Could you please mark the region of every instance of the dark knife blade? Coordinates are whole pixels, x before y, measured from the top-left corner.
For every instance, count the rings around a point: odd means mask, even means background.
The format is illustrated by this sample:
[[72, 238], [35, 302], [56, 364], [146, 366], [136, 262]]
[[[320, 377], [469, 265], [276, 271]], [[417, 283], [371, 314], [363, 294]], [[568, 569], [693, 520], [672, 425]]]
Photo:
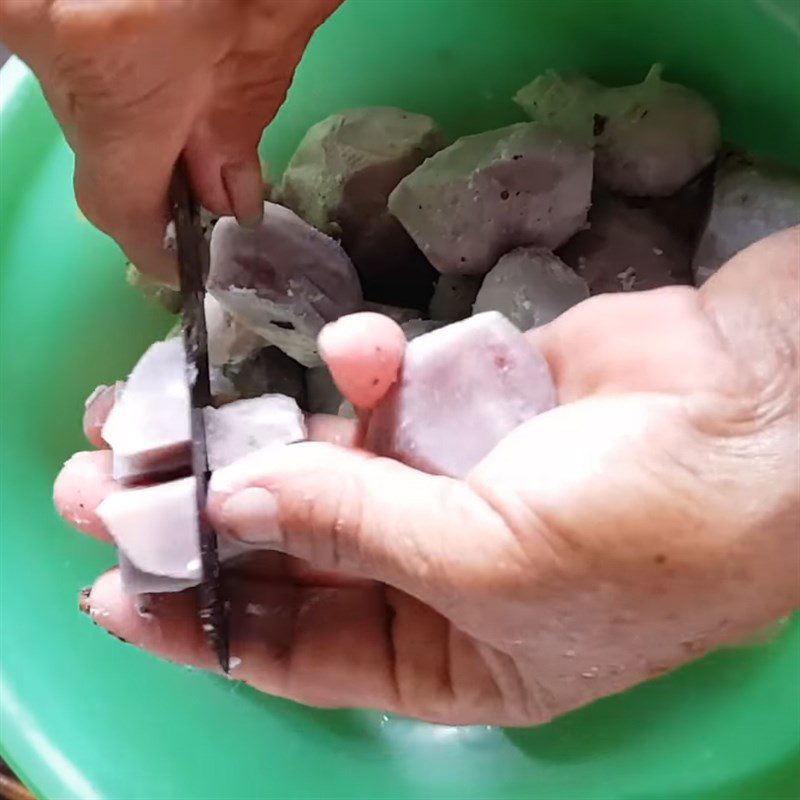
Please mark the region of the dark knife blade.
[[216, 535], [206, 516], [206, 502], [209, 476], [203, 409], [212, 403], [209, 374], [207, 331], [204, 309], [205, 287], [209, 261], [208, 245], [203, 235], [198, 206], [192, 194], [185, 162], [182, 157], [175, 166], [170, 191], [171, 209], [175, 227], [182, 308], [182, 327], [191, 405], [192, 470], [196, 480], [196, 494], [202, 579], [198, 592], [199, 615], [203, 630], [224, 672], [229, 672], [229, 648], [227, 612], [220, 584], [220, 570]]

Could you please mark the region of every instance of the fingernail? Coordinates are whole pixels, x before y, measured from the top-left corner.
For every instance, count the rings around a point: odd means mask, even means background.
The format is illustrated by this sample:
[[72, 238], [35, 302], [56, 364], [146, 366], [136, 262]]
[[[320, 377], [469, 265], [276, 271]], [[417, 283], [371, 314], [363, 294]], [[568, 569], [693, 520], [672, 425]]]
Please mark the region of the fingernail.
[[81, 588], [78, 595], [78, 607], [80, 612], [87, 615], [91, 614], [90, 596], [92, 587], [90, 586]]
[[240, 225], [247, 227], [255, 227], [261, 222], [263, 215], [263, 205], [264, 187], [259, 164], [256, 157], [250, 160], [225, 164], [221, 168], [221, 174], [222, 182], [235, 216]]
[[226, 501], [222, 509], [221, 519], [224, 530], [234, 537], [248, 543], [266, 547], [274, 547], [281, 544], [283, 540], [278, 518], [279, 509], [275, 496], [266, 489], [259, 487], [248, 487], [233, 494]]

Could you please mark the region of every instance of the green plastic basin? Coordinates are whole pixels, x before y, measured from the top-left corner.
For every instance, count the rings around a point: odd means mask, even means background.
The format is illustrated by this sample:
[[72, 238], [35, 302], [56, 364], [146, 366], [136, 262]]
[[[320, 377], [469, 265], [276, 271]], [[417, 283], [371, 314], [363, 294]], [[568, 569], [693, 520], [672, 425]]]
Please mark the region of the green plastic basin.
[[[95, 629], [77, 610], [76, 593], [115, 561], [112, 549], [70, 531], [51, 509], [51, 482], [68, 454], [85, 446], [79, 433], [83, 399], [95, 385], [125, 374], [147, 343], [170, 323], [125, 287], [121, 252], [82, 218], [71, 193], [72, 159], [33, 80], [19, 62], [10, 62], [0, 75], [0, 392], [0, 463], [2, 528], [0, 560], [0, 742], [6, 758], [40, 797], [52, 800], [237, 800], [274, 798], [572, 800], [765, 800], [800, 797], [800, 628], [796, 623], [768, 645], [718, 652], [680, 671], [536, 729], [450, 728], [363, 712], [320, 712], [264, 696], [227, 680], [157, 661]], [[800, 138], [800, 13], [796, 0], [535, 0], [516, 2], [465, 0], [349, 0], [314, 39], [285, 107], [264, 138], [263, 152], [278, 174], [306, 127], [333, 111], [364, 104], [396, 105], [435, 116], [453, 136], [506, 124], [523, 118], [509, 97], [545, 67], [583, 71], [607, 81], [639, 80], [655, 60], [667, 64], [667, 77], [699, 88], [720, 110], [727, 138], [760, 153], [797, 161]]]

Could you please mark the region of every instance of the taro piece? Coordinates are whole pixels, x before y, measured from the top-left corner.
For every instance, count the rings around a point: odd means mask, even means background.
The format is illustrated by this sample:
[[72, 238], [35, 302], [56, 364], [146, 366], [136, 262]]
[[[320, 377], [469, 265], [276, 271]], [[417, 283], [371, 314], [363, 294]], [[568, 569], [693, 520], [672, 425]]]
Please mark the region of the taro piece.
[[305, 440], [306, 430], [302, 412], [293, 398], [278, 394], [272, 394], [230, 403], [220, 408], [204, 408], [204, 417], [209, 467], [212, 471], [222, 468], [251, 453], [269, 446], [282, 445]]
[[545, 324], [553, 320], [566, 310], [589, 297], [589, 289], [585, 281], [549, 250], [543, 248], [527, 247], [514, 250], [502, 257], [485, 278], [474, 305], [474, 312], [499, 311], [522, 331]]
[[190, 402], [183, 345], [181, 338], [173, 338], [150, 346], [133, 369], [103, 427], [102, 436], [113, 452], [113, 476], [123, 482], [131, 482], [163, 476], [187, 467], [190, 460]]
[[266, 202], [262, 222], [255, 228], [241, 227], [231, 216], [220, 219], [212, 232], [210, 271], [207, 285], [209, 291], [228, 312], [249, 328], [305, 366], [314, 366], [320, 363], [316, 345], [317, 334], [326, 323], [358, 310], [363, 302], [357, 275], [349, 259], [338, 243], [310, 226], [289, 209]]
[[726, 155], [719, 164], [715, 175], [712, 209], [693, 261], [695, 285], [699, 286], [739, 251], [777, 231], [800, 224], [800, 169], [733, 152]]
[[548, 366], [539, 352], [513, 324], [497, 312], [487, 312], [416, 338], [407, 347], [400, 379], [370, 416], [364, 447], [378, 454], [395, 458], [421, 471], [462, 478], [509, 433], [527, 420], [556, 405], [556, 394]]
[[608, 197], [598, 197], [590, 213], [590, 228], [579, 233], [558, 251], [558, 256], [585, 280], [592, 295], [611, 292], [646, 290], [668, 285], [691, 283], [691, 247], [680, 234], [672, 230], [649, 210], [632, 207], [620, 200]]
[[517, 93], [515, 100], [533, 119], [579, 132], [593, 134], [595, 143], [595, 178], [607, 188], [631, 196], [667, 196], [677, 191], [714, 160], [720, 144], [719, 122], [714, 108], [697, 93], [681, 85], [662, 81], [662, 65], [654, 65], [642, 83], [620, 87], [605, 87], [583, 76], [563, 76], [551, 71], [540, 76]]
[[389, 198], [389, 207], [434, 266], [443, 274], [485, 274], [504, 253], [518, 246], [537, 244], [552, 248], [559, 246], [584, 225], [590, 202], [593, 155], [588, 136], [563, 131], [537, 123], [520, 123], [500, 129], [462, 138], [430, 158], [399, 183]]

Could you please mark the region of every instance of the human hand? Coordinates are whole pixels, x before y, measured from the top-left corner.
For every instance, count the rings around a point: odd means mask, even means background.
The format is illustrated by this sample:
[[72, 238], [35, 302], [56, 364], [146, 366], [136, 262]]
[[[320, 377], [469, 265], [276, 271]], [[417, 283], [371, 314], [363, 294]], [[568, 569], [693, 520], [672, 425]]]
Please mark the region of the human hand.
[[[269, 549], [256, 571], [234, 570], [225, 577], [232, 618], [231, 653], [241, 661], [231, 674], [263, 691], [314, 705], [377, 708], [444, 723], [535, 724], [664, 672], [726, 642], [735, 641], [797, 607], [799, 596], [798, 317], [800, 227], [773, 236], [737, 256], [699, 291], [683, 287], [593, 298], [529, 334], [549, 360], [562, 405], [526, 423], [503, 440], [463, 481], [428, 475], [348, 446], [357, 434], [336, 429], [341, 445], [317, 441], [254, 455], [214, 475], [209, 510], [216, 528]], [[192, 593], [154, 598], [147, 618], [140, 617], [113, 570], [96, 581], [84, 603], [98, 625], [166, 659], [214, 670], [214, 659], [201, 635]], [[384, 322], [367, 337], [361, 316], [335, 323], [320, 346], [338, 382], [364, 416], [377, 400], [367, 379], [398, 368], [396, 332]], [[56, 486], [57, 506], [74, 525], [81, 501], [82, 529], [99, 532], [93, 508], [113, 487], [99, 455], [69, 461]], [[387, 343], [379, 362], [364, 342]]]
[[262, 133], [284, 100], [296, 66], [315, 28], [337, 7], [342, 0], [116, 0], [4, 0], [0, 5], [0, 37], [32, 67], [76, 157], [75, 188], [78, 203], [88, 219], [115, 239], [138, 268], [168, 282], [175, 282], [175, 264], [161, 246], [167, 219], [167, 193], [173, 167], [182, 150], [186, 154], [191, 180], [200, 202], [216, 215], [235, 215], [244, 223], [260, 219], [264, 187], [256, 150]]

